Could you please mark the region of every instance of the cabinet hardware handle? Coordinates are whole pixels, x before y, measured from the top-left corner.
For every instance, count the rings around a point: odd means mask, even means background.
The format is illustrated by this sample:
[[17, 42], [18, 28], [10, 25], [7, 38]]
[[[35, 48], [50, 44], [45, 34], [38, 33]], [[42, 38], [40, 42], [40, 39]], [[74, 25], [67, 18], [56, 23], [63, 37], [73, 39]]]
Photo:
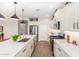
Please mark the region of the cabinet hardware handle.
[[75, 29], [75, 23], [73, 23], [73, 29]]
[[73, 29], [77, 29], [77, 24], [75, 23], [73, 23]]
[[77, 22], [77, 29], [79, 29], [79, 22]]

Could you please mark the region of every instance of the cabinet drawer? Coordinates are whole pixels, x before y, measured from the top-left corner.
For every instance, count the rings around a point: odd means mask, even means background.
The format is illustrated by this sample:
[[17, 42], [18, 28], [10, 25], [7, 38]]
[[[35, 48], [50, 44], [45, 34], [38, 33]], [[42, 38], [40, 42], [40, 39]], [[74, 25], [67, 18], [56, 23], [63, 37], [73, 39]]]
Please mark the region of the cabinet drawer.
[[63, 56], [61, 54], [61, 50], [57, 44], [55, 42], [54, 45], [54, 56], [59, 57]]
[[70, 57], [66, 52], [62, 50], [61, 52], [63, 57]]
[[27, 51], [26, 49], [26, 56], [29, 57], [30, 57], [34, 49], [34, 42], [32, 41], [30, 41], [26, 47]]
[[18, 52], [15, 57], [30, 57], [33, 51], [34, 47], [34, 41], [32, 40], [30, 41], [29, 41], [23, 49], [20, 49], [22, 50]]
[[59, 45], [54, 42], [54, 55], [57, 57], [69, 57], [69, 56]]
[[15, 57], [26, 57], [26, 48], [24, 48], [18, 53], [17, 53]]

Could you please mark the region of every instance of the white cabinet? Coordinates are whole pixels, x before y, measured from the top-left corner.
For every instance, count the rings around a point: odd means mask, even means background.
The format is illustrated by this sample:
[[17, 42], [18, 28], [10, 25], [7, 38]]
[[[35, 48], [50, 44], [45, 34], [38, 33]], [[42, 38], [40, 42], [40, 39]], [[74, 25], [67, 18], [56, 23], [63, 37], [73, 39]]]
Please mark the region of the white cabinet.
[[20, 51], [18, 51], [20, 52], [16, 54], [16, 57], [30, 57], [33, 51], [34, 47], [34, 41], [32, 40], [28, 42], [24, 48]]
[[[73, 30], [78, 31], [79, 31], [79, 3], [74, 3], [74, 8], [75, 6], [74, 10], [75, 8], [75, 15], [74, 13], [75, 17], [75, 21], [74, 21], [76, 24], [76, 29]], [[78, 23], [78, 27], [77, 25]]]
[[57, 57], [69, 57], [67, 53], [65, 53], [63, 49], [55, 42], [54, 43], [54, 56]]
[[75, 21], [75, 7], [73, 3], [72, 3], [69, 5], [65, 6], [62, 10], [62, 17], [60, 18], [61, 20], [61, 30], [75, 30], [73, 28], [73, 24]]
[[25, 46], [26, 50], [26, 56], [29, 57], [30, 57], [34, 49], [34, 41], [32, 41], [34, 40], [30, 41], [26, 47]]
[[25, 47], [17, 54], [16, 55], [15, 57], [26, 57], [26, 51], [27, 51]]
[[60, 21], [60, 28], [61, 30], [65, 30], [68, 31], [66, 30], [70, 31], [68, 30], [72, 31], [70, 30], [75, 31], [79, 31], [78, 29], [74, 29], [73, 26], [73, 24], [79, 22], [78, 18], [79, 20], [79, 3], [71, 3], [67, 5], [63, 8], [58, 10], [55, 15], [55, 19], [58, 21]]
[[62, 9], [58, 9], [55, 14], [54, 17], [57, 21], [61, 21], [61, 19], [60, 19], [62, 16]]
[[57, 57], [61, 57], [62, 55], [61, 54], [61, 50], [57, 44], [55, 42], [54, 45], [54, 56]]

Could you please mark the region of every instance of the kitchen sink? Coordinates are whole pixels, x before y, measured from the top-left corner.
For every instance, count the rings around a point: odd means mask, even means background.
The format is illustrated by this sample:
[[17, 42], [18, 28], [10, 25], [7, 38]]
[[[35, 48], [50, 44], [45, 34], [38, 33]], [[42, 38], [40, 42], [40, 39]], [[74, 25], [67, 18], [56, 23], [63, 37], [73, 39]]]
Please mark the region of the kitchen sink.
[[26, 42], [31, 38], [22, 38], [24, 39], [17, 41], [20, 42]]

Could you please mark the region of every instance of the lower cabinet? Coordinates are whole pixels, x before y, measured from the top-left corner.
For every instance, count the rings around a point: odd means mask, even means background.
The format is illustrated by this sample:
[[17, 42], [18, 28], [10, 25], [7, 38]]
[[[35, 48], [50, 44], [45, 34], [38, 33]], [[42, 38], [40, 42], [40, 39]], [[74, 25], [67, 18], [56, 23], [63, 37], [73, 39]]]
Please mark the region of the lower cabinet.
[[69, 57], [69, 55], [58, 45], [55, 41], [54, 44], [54, 56], [57, 57]]
[[34, 41], [32, 39], [29, 43], [28, 41], [28, 45], [27, 43], [26, 45], [20, 52], [19, 50], [19, 54], [18, 52], [15, 57], [30, 57], [33, 51], [34, 47]]
[[26, 55], [26, 49], [24, 47], [18, 54], [17, 53], [15, 57], [25, 57]]
[[31, 56], [34, 49], [34, 41], [31, 41], [31, 43], [30, 41], [26, 47], [27, 51], [26, 49], [26, 56], [29, 57]]

